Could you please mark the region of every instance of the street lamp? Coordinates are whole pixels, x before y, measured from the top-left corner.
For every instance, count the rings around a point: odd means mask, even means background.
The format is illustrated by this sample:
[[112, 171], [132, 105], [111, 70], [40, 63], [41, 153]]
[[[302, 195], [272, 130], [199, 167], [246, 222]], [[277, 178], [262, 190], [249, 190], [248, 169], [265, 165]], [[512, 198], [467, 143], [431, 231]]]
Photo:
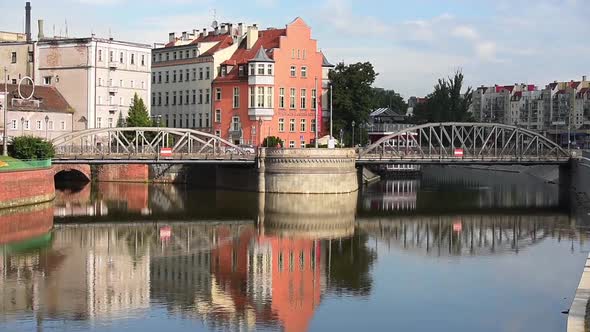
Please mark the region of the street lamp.
[[7, 79], [8, 81], [7, 74], [7, 68], [5, 65], [4, 70], [4, 91], [5, 89], [3, 104], [3, 156], [8, 156], [7, 147], [7, 118], [8, 104], [8, 100]]
[[334, 139], [333, 138], [333, 83], [331, 82], [329, 83], [330, 93], [330, 140]]
[[24, 134], [24, 121], [25, 121], [24, 117], [21, 117], [21, 136], [25, 135]]
[[318, 80], [316, 76], [315, 78], [315, 88], [316, 94], [315, 103], [314, 108], [315, 106], [315, 116], [314, 114], [315, 122], [315, 126], [314, 130], [315, 138], [315, 147], [317, 150], [318, 146], [318, 130], [319, 126], [318, 119], [318, 96], [317, 92], [319, 91], [318, 88]]
[[352, 124], [352, 139], [351, 146], [354, 147], [354, 140], [355, 126], [355, 122], [353, 119]]
[[49, 118], [47, 114], [45, 117], [45, 122], [46, 136], [46, 140], [48, 140], [48, 126]]

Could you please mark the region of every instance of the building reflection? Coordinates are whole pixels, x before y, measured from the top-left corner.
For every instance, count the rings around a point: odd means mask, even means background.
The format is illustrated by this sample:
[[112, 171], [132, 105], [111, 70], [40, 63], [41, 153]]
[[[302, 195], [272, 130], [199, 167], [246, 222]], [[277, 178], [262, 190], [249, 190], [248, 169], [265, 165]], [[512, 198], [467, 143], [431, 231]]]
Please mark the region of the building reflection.
[[420, 180], [416, 178], [411, 178], [409, 179], [387, 179], [372, 186], [369, 189], [363, 197], [362, 201], [363, 209], [374, 211], [412, 211], [416, 209], [417, 199], [417, 194], [420, 184]]

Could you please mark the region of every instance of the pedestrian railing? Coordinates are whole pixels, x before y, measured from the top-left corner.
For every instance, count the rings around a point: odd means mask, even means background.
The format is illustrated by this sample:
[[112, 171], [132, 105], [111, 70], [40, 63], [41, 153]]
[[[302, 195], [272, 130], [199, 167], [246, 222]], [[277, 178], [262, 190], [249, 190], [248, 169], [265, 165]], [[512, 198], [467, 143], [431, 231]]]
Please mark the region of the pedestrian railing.
[[31, 159], [25, 160], [15, 159], [9, 158], [11, 159], [0, 159], [0, 172], [7, 172], [25, 170], [29, 170], [47, 168], [51, 167], [52, 163], [51, 159], [41, 159], [43, 160], [35, 159]]

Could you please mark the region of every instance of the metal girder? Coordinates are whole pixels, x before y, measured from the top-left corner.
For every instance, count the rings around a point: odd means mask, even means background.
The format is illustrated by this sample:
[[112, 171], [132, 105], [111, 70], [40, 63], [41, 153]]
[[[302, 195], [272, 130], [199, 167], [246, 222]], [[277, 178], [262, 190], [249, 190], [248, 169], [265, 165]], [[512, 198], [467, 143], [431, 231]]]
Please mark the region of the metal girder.
[[[552, 141], [536, 132], [515, 126], [491, 123], [477, 123], [449, 122], [447, 123], [432, 123], [405, 128], [384, 137], [359, 152], [359, 160], [374, 159], [400, 160], [417, 159], [444, 159], [487, 160], [492, 161], [511, 160], [523, 158], [527, 161], [536, 160], [541, 161], [562, 161], [570, 157], [568, 152]], [[455, 155], [455, 149], [462, 149], [461, 153]]]
[[161, 148], [170, 148], [173, 155], [219, 155], [223, 154], [238, 155], [248, 155], [247, 151], [235, 145], [230, 142], [212, 134], [192, 129], [184, 128], [140, 127], [117, 127], [115, 128], [107, 128], [91, 129], [73, 132], [58, 137], [52, 140], [57, 156], [78, 155], [125, 155], [129, 156], [138, 155], [159, 155]]

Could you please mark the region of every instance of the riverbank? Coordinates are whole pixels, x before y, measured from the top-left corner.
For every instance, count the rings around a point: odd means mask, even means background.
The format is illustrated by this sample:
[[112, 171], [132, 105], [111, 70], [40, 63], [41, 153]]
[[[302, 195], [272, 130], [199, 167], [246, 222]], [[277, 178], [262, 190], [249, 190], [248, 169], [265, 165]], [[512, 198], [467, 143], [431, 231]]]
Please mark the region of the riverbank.
[[584, 269], [573, 301], [569, 311], [567, 323], [567, 332], [583, 332], [588, 331], [587, 326], [588, 317], [587, 312], [588, 302], [590, 298], [590, 254], [585, 262]]
[[0, 170], [0, 209], [2, 209], [41, 203], [53, 200], [55, 196], [54, 173], [49, 160], [45, 161], [25, 161], [8, 158], [2, 159], [2, 166]]

